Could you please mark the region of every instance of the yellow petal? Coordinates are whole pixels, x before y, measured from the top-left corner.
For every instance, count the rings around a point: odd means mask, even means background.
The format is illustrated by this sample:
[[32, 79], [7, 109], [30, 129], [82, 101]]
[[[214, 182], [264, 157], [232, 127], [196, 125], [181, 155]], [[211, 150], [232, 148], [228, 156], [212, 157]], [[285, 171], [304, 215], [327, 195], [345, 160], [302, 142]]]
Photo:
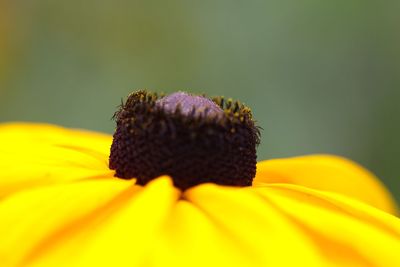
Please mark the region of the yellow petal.
[[88, 220], [86, 216], [74, 222], [75, 226], [80, 226], [61, 230], [62, 235], [55, 234], [48, 239], [47, 245], [40, 247], [24, 261], [24, 266], [50, 267], [57, 266], [146, 266], [152, 251], [151, 249], [158, 240], [162, 228], [179, 196], [179, 191], [172, 186], [171, 180], [167, 177], [162, 177], [153, 181], [144, 187], [134, 186], [125, 191], [118, 201], [107, 204], [107, 210], [95, 214]]
[[320, 191], [306, 188], [301, 186], [282, 184], [278, 184], [257, 188], [248, 189], [258, 193], [269, 203], [273, 205], [296, 226], [304, 232], [320, 251], [321, 255], [333, 266], [400, 266], [400, 258], [398, 254], [400, 250], [400, 219], [392, 215], [358, 201], [339, 194]]
[[111, 136], [79, 130], [70, 130], [60, 127], [42, 124], [0, 124], [0, 198], [16, 191], [35, 186], [58, 183], [62, 183], [89, 178], [113, 177], [114, 172], [108, 169], [108, 157], [110, 145], [112, 140]]
[[[88, 231], [87, 226], [96, 224], [103, 220], [127, 199], [131, 198], [140, 187], [132, 186], [133, 181], [114, 179], [92, 180], [77, 183], [40, 187], [30, 190], [20, 191], [0, 201], [0, 258], [1, 266], [26, 266], [29, 261], [54, 246], [60, 241], [80, 231]], [[79, 248], [79, 243], [74, 244]]]
[[257, 266], [257, 261], [252, 257], [251, 253], [246, 253], [247, 248], [243, 246], [227, 234], [225, 229], [214, 222], [207, 214], [187, 200], [180, 200], [174, 207], [164, 226], [162, 231], [154, 246], [148, 259], [148, 266], [197, 266], [201, 267], [208, 266], [236, 266], [240, 267], [249, 266]]
[[341, 157], [326, 155], [316, 155], [312, 156], [307, 156], [284, 159], [277, 159], [260, 162], [257, 166], [257, 174], [254, 181], [254, 185], [266, 183], [285, 183], [301, 185], [311, 188], [339, 193], [357, 199], [390, 213], [397, 214], [397, 207], [391, 195], [378, 178], [368, 171], [355, 163]]
[[[220, 235], [226, 235], [242, 254], [246, 256], [249, 260], [248, 264], [255, 266], [321, 266], [322, 261], [318, 252], [314, 246], [303, 232], [298, 229], [296, 225], [252, 191], [206, 184], [198, 186], [187, 191], [183, 196], [204, 212], [209, 219], [218, 227]], [[236, 258], [234, 253], [228, 253], [224, 256]], [[207, 241], [204, 241], [204, 246], [208, 246]]]

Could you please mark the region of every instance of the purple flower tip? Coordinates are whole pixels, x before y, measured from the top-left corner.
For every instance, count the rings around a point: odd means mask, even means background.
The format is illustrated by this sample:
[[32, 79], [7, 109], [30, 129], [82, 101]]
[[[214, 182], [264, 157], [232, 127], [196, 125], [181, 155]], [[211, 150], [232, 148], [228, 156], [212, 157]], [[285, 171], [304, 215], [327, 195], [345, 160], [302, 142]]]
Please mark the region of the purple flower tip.
[[187, 93], [183, 92], [176, 92], [157, 100], [156, 102], [156, 106], [162, 107], [165, 111], [173, 113], [179, 105], [180, 110], [183, 115], [194, 115], [195, 117], [199, 116], [216, 117], [222, 116], [225, 112], [218, 105], [211, 100], [205, 97], [191, 95]]

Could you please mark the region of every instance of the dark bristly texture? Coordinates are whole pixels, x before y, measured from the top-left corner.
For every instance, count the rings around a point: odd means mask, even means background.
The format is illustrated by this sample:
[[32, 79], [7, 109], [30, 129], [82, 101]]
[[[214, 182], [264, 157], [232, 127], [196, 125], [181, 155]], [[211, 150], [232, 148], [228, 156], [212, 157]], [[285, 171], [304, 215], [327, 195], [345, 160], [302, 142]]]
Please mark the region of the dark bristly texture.
[[219, 97], [213, 99], [181, 93], [176, 93], [166, 97], [159, 97], [155, 94], [144, 91], [139, 91], [131, 94], [115, 115], [117, 126], [111, 149], [109, 168], [116, 171], [116, 177], [127, 179], [136, 178], [138, 184], [143, 185], [155, 178], [165, 174], [172, 177], [175, 186], [183, 190], [202, 183], [210, 182], [223, 185], [242, 186], [251, 186], [256, 170], [256, 147], [259, 142], [259, 131], [254, 123], [250, 109], [239, 103]]

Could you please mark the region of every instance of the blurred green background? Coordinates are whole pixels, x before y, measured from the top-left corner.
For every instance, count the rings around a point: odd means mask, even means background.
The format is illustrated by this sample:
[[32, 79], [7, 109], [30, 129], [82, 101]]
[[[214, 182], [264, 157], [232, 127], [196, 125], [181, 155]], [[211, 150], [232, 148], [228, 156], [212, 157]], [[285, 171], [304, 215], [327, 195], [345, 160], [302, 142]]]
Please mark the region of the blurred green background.
[[134, 89], [147, 88], [156, 91], [171, 92], [177, 90], [228, 96], [241, 100], [251, 107], [260, 126], [264, 128], [262, 143], [259, 148], [259, 159], [282, 157], [313, 153], [333, 153], [348, 157], [366, 166], [378, 175], [400, 199], [400, 104], [400, 15], [400, 1], [339, 0], [335, 1], [302, 0], [238, 1], [219, 0], [187, 1], [102, 1], [0, 0], [0, 121], [40, 121], [113, 133], [114, 122], [110, 119], [121, 99]]

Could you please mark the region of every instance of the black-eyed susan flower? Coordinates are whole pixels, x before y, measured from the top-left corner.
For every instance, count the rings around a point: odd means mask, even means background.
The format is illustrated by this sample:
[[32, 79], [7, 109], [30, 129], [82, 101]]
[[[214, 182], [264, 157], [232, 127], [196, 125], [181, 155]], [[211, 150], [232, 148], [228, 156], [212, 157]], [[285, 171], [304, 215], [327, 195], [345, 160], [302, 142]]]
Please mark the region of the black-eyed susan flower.
[[248, 108], [237, 102], [193, 96], [181, 93], [162, 98], [142, 91], [131, 95], [116, 114], [117, 128], [113, 138], [108, 135], [41, 124], [12, 123], [0, 125], [0, 266], [7, 266], [290, 266], [400, 266], [400, 222], [396, 215], [396, 207], [389, 193], [372, 174], [346, 159], [324, 155], [308, 156], [259, 162], [255, 173], [255, 147], [258, 142], [258, 132]]

